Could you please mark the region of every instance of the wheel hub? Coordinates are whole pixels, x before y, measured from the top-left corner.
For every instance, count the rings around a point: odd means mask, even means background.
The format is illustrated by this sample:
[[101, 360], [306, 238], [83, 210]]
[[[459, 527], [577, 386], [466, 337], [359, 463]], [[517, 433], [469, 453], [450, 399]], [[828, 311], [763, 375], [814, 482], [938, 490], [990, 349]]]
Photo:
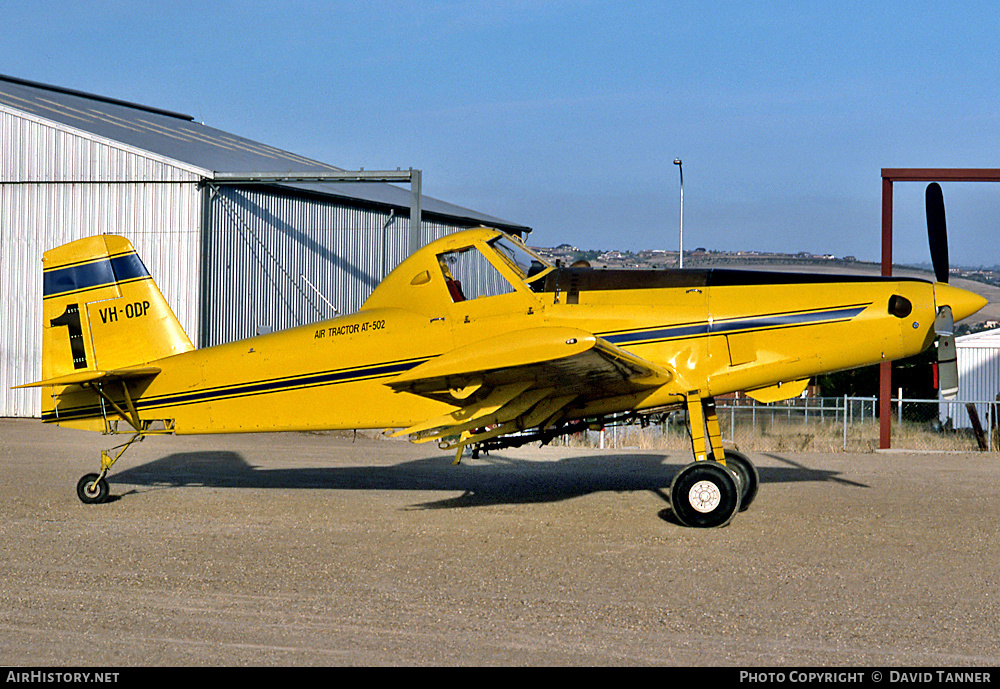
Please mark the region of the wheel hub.
[[703, 480], [695, 483], [691, 488], [688, 495], [689, 503], [693, 509], [701, 513], [709, 513], [716, 509], [720, 504], [722, 500], [721, 492], [716, 484], [710, 481]]

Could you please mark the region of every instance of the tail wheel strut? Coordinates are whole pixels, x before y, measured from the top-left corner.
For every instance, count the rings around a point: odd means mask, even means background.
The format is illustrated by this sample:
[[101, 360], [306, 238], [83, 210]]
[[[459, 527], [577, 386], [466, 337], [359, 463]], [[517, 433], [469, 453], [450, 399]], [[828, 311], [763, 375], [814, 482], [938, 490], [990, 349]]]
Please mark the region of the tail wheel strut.
[[[101, 465], [100, 473], [89, 473], [80, 478], [77, 484], [77, 496], [84, 504], [98, 504], [106, 502], [110, 495], [109, 487], [106, 478], [109, 469], [125, 452], [136, 440], [141, 440], [145, 435], [137, 432], [124, 444], [108, 450], [102, 450]], [[112, 457], [110, 452], [116, 449], [120, 450]]]

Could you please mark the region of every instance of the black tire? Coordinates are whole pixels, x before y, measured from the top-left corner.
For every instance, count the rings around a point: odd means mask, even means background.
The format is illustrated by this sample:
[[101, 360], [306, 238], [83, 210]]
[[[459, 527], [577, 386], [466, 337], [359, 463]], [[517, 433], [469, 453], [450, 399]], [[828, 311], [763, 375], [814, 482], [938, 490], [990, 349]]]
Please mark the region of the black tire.
[[740, 511], [746, 510], [757, 496], [759, 482], [759, 474], [752, 462], [743, 454], [733, 449], [725, 449], [725, 456], [726, 466], [739, 475], [740, 489]]
[[701, 528], [725, 527], [733, 518], [740, 508], [740, 487], [733, 473], [716, 461], [698, 461], [686, 466], [674, 477], [670, 490], [671, 507], [676, 518], [686, 526]]
[[77, 483], [77, 494], [80, 500], [86, 504], [99, 504], [104, 502], [108, 499], [109, 493], [109, 487], [107, 481], [98, 474], [91, 473], [83, 476]]

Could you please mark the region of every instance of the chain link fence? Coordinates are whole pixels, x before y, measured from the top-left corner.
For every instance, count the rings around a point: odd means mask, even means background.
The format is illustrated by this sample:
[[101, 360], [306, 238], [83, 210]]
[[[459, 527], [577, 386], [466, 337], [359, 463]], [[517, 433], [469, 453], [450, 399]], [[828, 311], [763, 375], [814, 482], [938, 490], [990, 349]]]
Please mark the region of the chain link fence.
[[[879, 448], [880, 427], [877, 397], [844, 397], [799, 398], [770, 404], [758, 403], [749, 398], [717, 400], [717, 410], [723, 441], [745, 451], [873, 452]], [[949, 401], [904, 398], [899, 394], [891, 403], [891, 445], [893, 449], [919, 451], [981, 451], [1000, 452], [1000, 400], [957, 400]], [[614, 424], [559, 439], [559, 444], [615, 449], [647, 449], [680, 450], [691, 449], [684, 411]]]

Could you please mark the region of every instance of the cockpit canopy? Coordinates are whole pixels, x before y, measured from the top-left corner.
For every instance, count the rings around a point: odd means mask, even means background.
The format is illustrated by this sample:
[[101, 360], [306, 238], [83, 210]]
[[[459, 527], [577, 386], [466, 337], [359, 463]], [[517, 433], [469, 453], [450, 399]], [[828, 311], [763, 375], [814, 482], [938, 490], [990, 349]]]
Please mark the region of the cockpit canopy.
[[414, 292], [412, 288], [431, 284], [444, 285], [453, 303], [529, 290], [542, 291], [545, 276], [555, 268], [514, 238], [500, 231], [488, 228], [476, 228], [445, 236], [419, 249], [396, 268], [374, 291], [362, 308], [404, 308], [418, 306], [416, 300], [426, 299], [437, 301], [432, 295], [442, 292]]
[[[552, 267], [514, 239], [502, 233], [491, 240], [440, 253], [437, 257], [451, 297], [455, 302], [516, 292], [512, 279], [531, 285], [540, 284], [539, 278]], [[503, 266], [508, 270], [501, 272]]]

